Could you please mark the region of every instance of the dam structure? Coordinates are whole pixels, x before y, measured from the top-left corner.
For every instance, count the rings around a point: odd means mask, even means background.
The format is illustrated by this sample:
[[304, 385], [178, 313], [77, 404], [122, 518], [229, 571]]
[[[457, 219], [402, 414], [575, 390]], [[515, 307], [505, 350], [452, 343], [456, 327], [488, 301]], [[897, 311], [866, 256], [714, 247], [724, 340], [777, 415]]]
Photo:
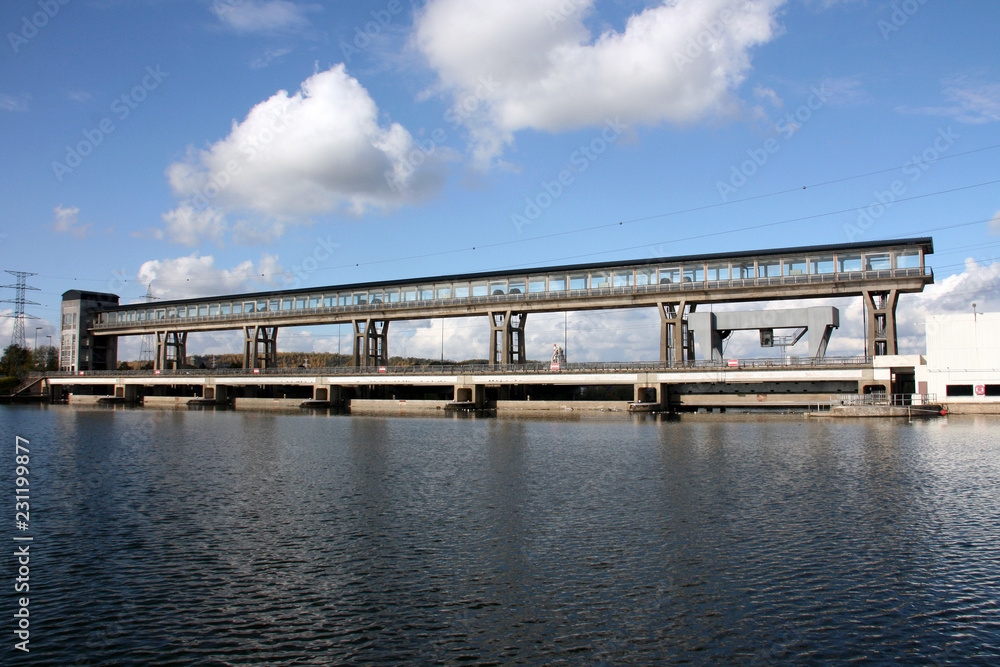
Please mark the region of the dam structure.
[[[46, 374], [44, 381], [54, 396], [91, 394], [133, 400], [156, 396], [222, 401], [232, 398], [279, 398], [337, 402], [345, 393], [353, 398], [439, 395], [449, 402], [479, 406], [522, 396], [566, 395], [566, 388], [634, 386], [633, 402], [659, 405], [738, 404], [748, 396], [763, 404], [774, 394], [801, 403], [822, 394], [897, 391], [892, 378], [876, 372], [876, 359], [897, 356], [896, 309], [901, 294], [921, 292], [934, 278], [926, 259], [934, 250], [930, 237], [531, 268], [125, 304], [114, 294], [68, 290], [63, 296], [59, 372]], [[648, 307], [659, 312], [659, 361], [646, 362], [533, 364], [527, 360], [525, 337], [531, 314]], [[387, 364], [392, 321], [482, 316], [485, 365], [400, 367]], [[278, 333], [291, 327], [349, 324], [353, 339], [353, 366], [328, 369], [278, 368]], [[840, 323], [839, 309], [826, 306], [780, 309], [761, 307], [771, 301], [861, 297], [865, 308], [866, 353], [849, 359], [826, 357], [827, 344]], [[186, 364], [189, 333], [235, 329], [243, 333], [242, 369], [194, 370]], [[757, 330], [763, 347], [788, 346], [808, 335], [809, 357], [750, 360], [723, 359], [722, 343], [736, 330]], [[117, 341], [122, 336], [152, 336], [155, 341], [154, 365], [150, 371], [117, 371]], [[739, 311], [712, 312], [703, 308], [720, 304], [742, 304]]]

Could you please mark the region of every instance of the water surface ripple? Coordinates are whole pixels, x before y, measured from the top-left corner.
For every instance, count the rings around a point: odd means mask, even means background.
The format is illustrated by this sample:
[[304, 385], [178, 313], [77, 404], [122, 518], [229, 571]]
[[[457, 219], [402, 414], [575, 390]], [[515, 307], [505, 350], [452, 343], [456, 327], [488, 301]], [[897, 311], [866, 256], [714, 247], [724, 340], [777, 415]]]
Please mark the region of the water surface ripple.
[[[909, 424], [884, 421], [845, 422], [739, 418], [669, 422], [650, 417], [568, 420], [413, 418], [5, 406], [0, 411], [3, 434], [32, 440], [31, 665], [172, 664], [227, 665], [276, 664], [610, 664], [1000, 664], [1000, 420], [958, 418]], [[28, 663], [7, 645], [8, 664]], [[10, 557], [3, 564], [7, 582], [15, 575]]]

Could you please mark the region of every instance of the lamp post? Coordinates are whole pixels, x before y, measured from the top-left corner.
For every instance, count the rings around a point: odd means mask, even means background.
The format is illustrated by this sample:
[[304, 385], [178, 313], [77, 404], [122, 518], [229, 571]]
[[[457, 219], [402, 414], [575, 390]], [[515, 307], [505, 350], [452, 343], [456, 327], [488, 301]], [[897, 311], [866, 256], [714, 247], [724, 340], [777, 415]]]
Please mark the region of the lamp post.
[[44, 327], [35, 327], [34, 348], [34, 350], [37, 350], [37, 339], [38, 331], [42, 329]]

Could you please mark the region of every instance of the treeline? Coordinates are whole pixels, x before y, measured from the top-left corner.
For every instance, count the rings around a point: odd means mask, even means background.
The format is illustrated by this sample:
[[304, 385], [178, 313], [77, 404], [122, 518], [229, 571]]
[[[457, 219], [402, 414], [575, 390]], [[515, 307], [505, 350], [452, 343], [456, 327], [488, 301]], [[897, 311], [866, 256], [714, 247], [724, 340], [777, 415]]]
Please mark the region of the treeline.
[[34, 350], [12, 344], [6, 348], [0, 361], [0, 375], [8, 377], [23, 377], [33, 371], [49, 371], [58, 369], [58, 349], [53, 346], [42, 346]]

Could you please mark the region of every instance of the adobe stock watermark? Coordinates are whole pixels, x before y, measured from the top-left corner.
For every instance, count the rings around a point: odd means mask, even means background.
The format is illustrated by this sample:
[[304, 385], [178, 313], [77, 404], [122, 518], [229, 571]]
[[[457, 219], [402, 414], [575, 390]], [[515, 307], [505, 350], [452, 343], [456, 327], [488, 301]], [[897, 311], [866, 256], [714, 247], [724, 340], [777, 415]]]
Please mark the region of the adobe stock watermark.
[[109, 293], [117, 294], [121, 291], [128, 287], [129, 275], [126, 269], [123, 267], [112, 271], [112, 277], [107, 284], [107, 288]]
[[884, 41], [887, 41], [893, 33], [898, 32], [929, 0], [901, 0], [893, 3], [889, 20], [879, 19], [877, 25], [882, 35]]
[[71, 0], [37, 0], [38, 11], [22, 17], [20, 28], [17, 32], [11, 31], [7, 33], [8, 40], [14, 53], [18, 54], [22, 47], [26, 45], [39, 34], [60, 11], [62, 6], [67, 5]]
[[558, 172], [554, 180], [550, 181], [542, 180], [537, 195], [525, 198], [525, 206], [522, 212], [511, 214], [511, 221], [517, 232], [521, 233], [524, 227], [533, 223], [574, 183], [576, 176], [586, 171], [592, 163], [608, 150], [628, 127], [617, 117], [613, 119], [606, 119], [606, 123], [599, 135], [586, 144], [580, 146], [570, 154], [566, 167]]
[[[874, 201], [867, 206], [859, 210], [857, 218], [853, 223], [844, 223], [843, 228], [844, 233], [850, 242], [863, 237], [894, 204], [907, 193], [907, 180], [897, 179], [890, 183], [887, 189], [874, 191]], [[961, 137], [949, 127], [939, 129], [935, 138], [929, 146], [919, 154], [914, 155], [901, 167], [910, 184], [917, 182], [931, 167], [933, 163], [950, 150]]]
[[403, 10], [402, 0], [390, 0], [383, 9], [370, 11], [373, 20], [365, 22], [362, 26], [355, 26], [353, 39], [350, 44], [341, 40], [340, 47], [345, 64], [349, 64], [353, 56], [362, 52], [370, 46], [373, 40], [387, 28], [390, 24]]
[[315, 272], [323, 264], [331, 259], [340, 244], [334, 241], [331, 234], [324, 239], [319, 237], [315, 239], [316, 243], [311, 253], [299, 264], [294, 264], [285, 275], [291, 278], [290, 289], [296, 289], [309, 279], [309, 274]]
[[694, 36], [689, 37], [682, 50], [675, 50], [673, 54], [673, 60], [679, 71], [682, 71], [715, 45], [724, 35], [729, 22], [733, 19], [734, 13], [730, 8], [724, 8], [715, 18], [703, 24], [700, 30]]
[[51, 166], [56, 179], [61, 183], [65, 177], [79, 167], [88, 156], [111, 134], [117, 129], [114, 119], [123, 122], [148, 98], [149, 94], [160, 86], [169, 73], [162, 71], [161, 66], [147, 66], [143, 78], [128, 91], [115, 98], [110, 107], [110, 115], [104, 117], [95, 127], [82, 129], [83, 139], [72, 145], [66, 145], [66, 153], [63, 161], [53, 161]]
[[769, 138], [758, 148], [746, 150], [747, 159], [737, 164], [731, 165], [729, 177], [725, 180], [717, 180], [716, 187], [722, 201], [726, 202], [744, 186], [767, 164], [771, 157], [779, 152], [783, 143], [788, 141], [825, 106], [832, 95], [826, 88], [826, 83], [821, 83], [818, 87], [814, 85], [810, 89], [811, 93], [806, 101], [775, 124], [775, 130], [779, 136]]
[[564, 0], [554, 9], [549, 9], [545, 11], [545, 16], [550, 28], [554, 29], [560, 24], [579, 12], [579, 11], [587, 3], [570, 0]]

